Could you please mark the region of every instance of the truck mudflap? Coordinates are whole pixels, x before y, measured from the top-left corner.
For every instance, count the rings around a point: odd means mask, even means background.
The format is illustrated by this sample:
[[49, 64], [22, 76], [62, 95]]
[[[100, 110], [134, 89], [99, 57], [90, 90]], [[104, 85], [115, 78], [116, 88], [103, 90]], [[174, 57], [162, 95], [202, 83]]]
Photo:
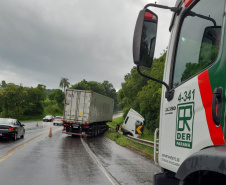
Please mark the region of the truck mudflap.
[[155, 174], [153, 178], [153, 184], [156, 185], [179, 185], [180, 181], [179, 179], [175, 178], [175, 174], [171, 172], [167, 171], [166, 171], [162, 173]]
[[63, 131], [62, 133], [71, 135], [75, 135], [86, 136], [90, 136], [88, 134], [82, 133], [76, 133]]

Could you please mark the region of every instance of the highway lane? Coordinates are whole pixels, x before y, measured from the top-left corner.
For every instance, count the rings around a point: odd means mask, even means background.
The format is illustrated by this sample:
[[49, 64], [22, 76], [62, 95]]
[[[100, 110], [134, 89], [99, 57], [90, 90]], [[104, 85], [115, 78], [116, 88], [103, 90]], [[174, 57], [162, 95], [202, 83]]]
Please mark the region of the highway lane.
[[121, 184], [140, 184], [144, 185], [153, 183], [153, 174], [160, 171], [160, 168], [155, 165], [154, 161], [146, 159], [145, 157], [130, 150], [124, 147], [118, 145], [113, 141], [105, 137], [98, 138], [93, 138], [92, 140], [88, 139], [84, 139], [88, 146], [101, 162], [108, 172], [110, 172], [113, 177]]
[[[21, 139], [19, 138], [15, 141], [9, 138], [0, 138], [0, 155], [9, 150], [35, 137], [36, 136], [37, 136], [44, 133], [44, 132], [48, 133], [50, 129], [50, 127], [54, 128], [52, 122], [47, 122], [43, 123], [42, 121], [34, 121], [30, 122], [20, 122], [25, 125], [25, 135], [24, 139]], [[38, 127], [37, 125], [38, 123]]]
[[[152, 161], [147, 159], [144, 157], [118, 145], [104, 136], [101, 136], [97, 138], [84, 138], [68, 136], [61, 133], [62, 127], [52, 126], [52, 123], [45, 123], [42, 127], [42, 122], [38, 122], [39, 127], [36, 127], [36, 122], [26, 123], [25, 122], [26, 134], [24, 139], [19, 139], [15, 142], [10, 140], [0, 140], [0, 174], [1, 184], [36, 185], [52, 185], [50, 184], [58, 185], [67, 184], [65, 185], [78, 184], [152, 184], [152, 175], [159, 170]], [[52, 137], [48, 136], [50, 126], [54, 128]], [[6, 154], [5, 157], [1, 155]]]

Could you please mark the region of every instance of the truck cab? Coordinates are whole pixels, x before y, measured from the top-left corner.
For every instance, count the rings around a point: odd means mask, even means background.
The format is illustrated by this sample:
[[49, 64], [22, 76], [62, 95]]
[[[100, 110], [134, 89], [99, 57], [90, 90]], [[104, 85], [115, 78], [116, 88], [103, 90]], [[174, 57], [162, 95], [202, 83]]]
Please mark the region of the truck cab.
[[[159, 83], [163, 83], [162, 90], [159, 129], [159, 140], [158, 163], [162, 169], [163, 173], [159, 174], [154, 177], [156, 185], [169, 184], [217, 184], [225, 180], [226, 170], [226, 149], [225, 145], [226, 133], [225, 123], [226, 117], [225, 101], [226, 89], [226, 57], [225, 0], [178, 0], [175, 7], [170, 7], [154, 4], [147, 4], [138, 16], [134, 34], [133, 47], [133, 57], [139, 73], [144, 76]], [[168, 9], [173, 12], [172, 21], [169, 28], [171, 35], [168, 47], [163, 80], [154, 78], [142, 73], [142, 67], [151, 67], [153, 61], [157, 31], [158, 16], [152, 11], [153, 7]]]
[[127, 115], [122, 125], [121, 129], [124, 135], [128, 135], [127, 134], [132, 136], [136, 138], [141, 135], [143, 129], [144, 123], [144, 118], [137, 112], [131, 108], [127, 114]]

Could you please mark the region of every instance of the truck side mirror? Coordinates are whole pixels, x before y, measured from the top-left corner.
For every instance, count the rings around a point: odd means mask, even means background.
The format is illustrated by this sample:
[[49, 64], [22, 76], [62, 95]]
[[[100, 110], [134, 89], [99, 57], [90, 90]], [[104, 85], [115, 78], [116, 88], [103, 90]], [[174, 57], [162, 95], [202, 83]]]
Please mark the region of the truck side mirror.
[[169, 85], [164, 82], [160, 80], [142, 73], [140, 69], [140, 66], [151, 68], [152, 66], [155, 48], [155, 44], [157, 33], [157, 28], [158, 18], [156, 14], [146, 8], [149, 6], [160, 7], [160, 8], [169, 9], [172, 11], [179, 13], [181, 9], [182, 8], [169, 7], [160, 5], [152, 4], [147, 4], [143, 10], [141, 10], [138, 16], [135, 28], [133, 42], [133, 56], [134, 62], [137, 66], [137, 70], [140, 75], [157, 82], [163, 84], [166, 88], [165, 96], [169, 102], [170, 101], [174, 98], [174, 93], [173, 89], [171, 92]]
[[149, 67], [149, 69], [152, 65], [154, 55], [156, 39], [157, 31], [157, 26], [158, 18], [156, 14], [151, 11], [147, 9], [142, 9], [144, 10], [141, 10], [138, 16], [135, 28], [133, 42], [133, 55], [134, 63], [139, 66]]

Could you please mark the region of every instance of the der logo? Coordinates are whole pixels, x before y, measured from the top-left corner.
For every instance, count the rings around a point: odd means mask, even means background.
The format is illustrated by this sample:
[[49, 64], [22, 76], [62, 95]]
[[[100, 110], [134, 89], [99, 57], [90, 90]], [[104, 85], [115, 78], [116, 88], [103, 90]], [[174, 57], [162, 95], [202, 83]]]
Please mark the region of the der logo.
[[179, 147], [190, 148], [190, 149], [192, 148], [193, 130], [194, 111], [194, 102], [189, 102], [191, 103], [178, 104], [177, 107], [177, 113], [176, 128], [176, 132], [175, 137], [176, 137], [175, 141], [175, 145]]

